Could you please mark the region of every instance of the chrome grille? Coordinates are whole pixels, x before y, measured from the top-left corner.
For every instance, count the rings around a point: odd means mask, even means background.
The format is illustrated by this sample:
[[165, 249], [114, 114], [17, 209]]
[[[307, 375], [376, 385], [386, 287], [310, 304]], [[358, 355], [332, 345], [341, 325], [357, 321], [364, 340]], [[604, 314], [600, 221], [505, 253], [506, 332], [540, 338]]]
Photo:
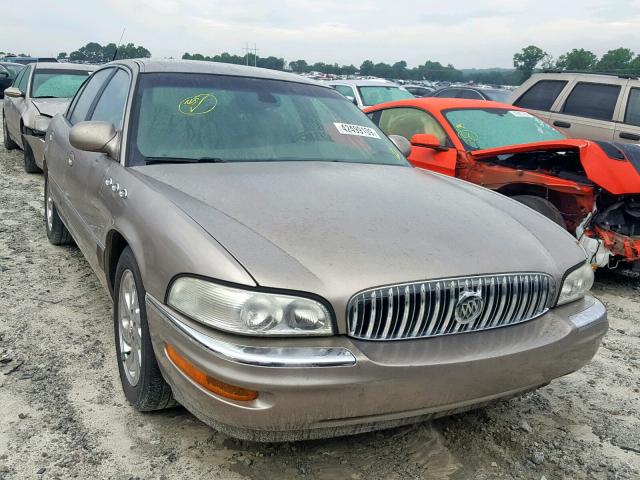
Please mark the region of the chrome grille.
[[[348, 305], [349, 336], [367, 340], [389, 340], [422, 338], [484, 330], [525, 322], [544, 314], [550, 307], [555, 299], [555, 282], [550, 275], [538, 273], [516, 273], [510, 274], [454, 278], [389, 286], [363, 291], [351, 298]], [[481, 297], [483, 302], [478, 302], [473, 320], [465, 323], [456, 310], [467, 296]]]

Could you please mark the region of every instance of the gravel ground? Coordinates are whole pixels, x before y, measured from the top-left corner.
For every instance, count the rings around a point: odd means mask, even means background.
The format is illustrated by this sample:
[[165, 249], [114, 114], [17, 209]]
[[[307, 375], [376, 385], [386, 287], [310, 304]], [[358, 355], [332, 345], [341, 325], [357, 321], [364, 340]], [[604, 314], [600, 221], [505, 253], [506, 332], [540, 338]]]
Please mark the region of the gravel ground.
[[120, 388], [115, 359], [110, 300], [77, 248], [53, 246], [47, 242], [43, 226], [42, 176], [23, 173], [21, 151], [6, 152], [0, 145], [0, 479], [45, 478], [75, 478], [158, 479], [181, 478], [262, 479], [286, 478], [337, 479], [630, 479], [640, 477], [640, 284], [613, 275], [599, 276], [594, 291], [609, 307], [611, 328], [594, 360], [580, 371], [556, 381], [534, 393], [480, 410], [410, 427], [325, 441], [278, 444], [254, 444], [238, 441], [210, 429], [182, 408], [151, 414], [136, 413], [127, 403]]

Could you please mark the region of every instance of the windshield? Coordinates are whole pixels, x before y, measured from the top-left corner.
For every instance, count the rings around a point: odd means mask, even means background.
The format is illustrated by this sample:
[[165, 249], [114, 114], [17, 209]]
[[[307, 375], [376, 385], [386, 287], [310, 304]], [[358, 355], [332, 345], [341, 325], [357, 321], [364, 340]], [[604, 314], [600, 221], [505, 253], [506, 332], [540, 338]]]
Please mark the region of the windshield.
[[382, 85], [378, 86], [362, 86], [358, 87], [364, 106], [371, 106], [386, 102], [411, 98], [414, 98], [412, 94], [406, 90], [392, 85], [389, 86]]
[[7, 69], [10, 73], [11, 78], [15, 78], [19, 72], [19, 71], [23, 69], [25, 67], [22, 65], [21, 65], [2, 64], [3, 67]]
[[90, 75], [90, 71], [72, 70], [44, 69], [37, 69], [34, 74], [31, 86], [31, 98], [69, 98], [73, 97], [86, 78]]
[[443, 111], [445, 117], [455, 131], [467, 151], [495, 148], [504, 146], [562, 139], [567, 137], [540, 119], [524, 111], [505, 109], [455, 109]]
[[337, 92], [330, 88], [284, 81], [204, 74], [154, 73], [142, 74], [132, 111], [130, 142], [131, 154], [129, 165], [176, 161], [326, 161], [409, 165], [401, 153], [361, 111]]

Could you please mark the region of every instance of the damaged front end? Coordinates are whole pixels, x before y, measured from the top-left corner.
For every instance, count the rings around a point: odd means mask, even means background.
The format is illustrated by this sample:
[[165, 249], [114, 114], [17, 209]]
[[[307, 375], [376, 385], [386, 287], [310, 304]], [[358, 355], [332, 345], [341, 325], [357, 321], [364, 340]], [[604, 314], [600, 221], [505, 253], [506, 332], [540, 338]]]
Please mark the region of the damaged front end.
[[[534, 193], [544, 197], [555, 205], [563, 216], [568, 230], [574, 233], [586, 251], [593, 266], [615, 268], [620, 266], [629, 267], [640, 273], [640, 145], [567, 139], [559, 141], [509, 147], [473, 152], [472, 157], [478, 161], [479, 168], [474, 168], [470, 180], [511, 196]], [[511, 170], [511, 176], [504, 170]]]

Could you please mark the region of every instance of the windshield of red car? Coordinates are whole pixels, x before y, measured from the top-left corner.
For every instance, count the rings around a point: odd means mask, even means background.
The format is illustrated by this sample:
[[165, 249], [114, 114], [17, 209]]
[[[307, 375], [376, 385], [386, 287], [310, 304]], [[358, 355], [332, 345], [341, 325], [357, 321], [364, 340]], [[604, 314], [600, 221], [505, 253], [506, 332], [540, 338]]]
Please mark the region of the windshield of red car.
[[91, 72], [79, 70], [55, 69], [36, 69], [31, 84], [31, 98], [69, 98], [73, 97], [81, 85]]
[[379, 86], [360, 86], [358, 87], [364, 106], [371, 106], [387, 102], [405, 99], [414, 98], [414, 96], [408, 91], [395, 85], [381, 85]]
[[466, 108], [464, 109], [453, 109], [443, 111], [444, 116], [456, 133], [466, 150], [470, 151], [502, 147], [505, 146], [555, 140], [566, 138], [563, 134], [540, 119], [524, 111], [498, 108]]
[[144, 165], [150, 163], [188, 161], [321, 161], [386, 164], [408, 166], [408, 162], [384, 134], [354, 105], [333, 89], [289, 81], [207, 74], [149, 73], [141, 75], [132, 110], [131, 131], [131, 155], [128, 165]]

